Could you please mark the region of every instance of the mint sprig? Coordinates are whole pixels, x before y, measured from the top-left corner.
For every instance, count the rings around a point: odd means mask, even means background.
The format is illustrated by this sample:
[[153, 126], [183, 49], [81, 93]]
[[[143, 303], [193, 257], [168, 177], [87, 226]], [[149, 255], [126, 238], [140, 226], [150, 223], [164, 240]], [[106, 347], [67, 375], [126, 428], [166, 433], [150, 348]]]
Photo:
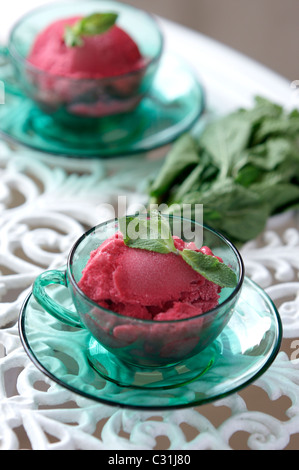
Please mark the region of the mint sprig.
[[221, 287], [235, 287], [237, 283], [237, 279], [236, 275], [233, 270], [213, 256], [207, 255], [201, 252], [197, 252], [192, 250], [184, 249], [181, 253], [182, 258], [196, 271], [208, 280], [213, 282]]
[[163, 218], [158, 211], [152, 211], [150, 216], [144, 215], [140, 215], [136, 217], [128, 216], [130, 217], [124, 217], [119, 220], [120, 231], [122, 232], [125, 244], [130, 247], [144, 249], [149, 251], [153, 251], [166, 254], [164, 253], [176, 252], [176, 250], [168, 222], [164, 216]]
[[105, 32], [111, 28], [115, 23], [117, 19], [118, 14], [110, 12], [106, 13], [95, 13], [83, 18], [79, 20], [72, 26], [67, 25], [65, 29], [64, 40], [67, 47], [79, 47], [83, 46], [84, 42], [82, 38], [84, 36], [91, 36], [101, 34]]
[[174, 253], [183, 258], [185, 262], [191, 266], [194, 270], [210, 281], [222, 287], [229, 287], [234, 288], [237, 284], [237, 276], [231, 268], [214, 257], [200, 252], [188, 249], [178, 250], [175, 247], [171, 232], [170, 226], [167, 218], [162, 216], [158, 211], [155, 210], [146, 215], [141, 214], [137, 216], [126, 216], [119, 219], [119, 227], [122, 234], [124, 242], [127, 246], [156, 252], [164, 254], [169, 253]]

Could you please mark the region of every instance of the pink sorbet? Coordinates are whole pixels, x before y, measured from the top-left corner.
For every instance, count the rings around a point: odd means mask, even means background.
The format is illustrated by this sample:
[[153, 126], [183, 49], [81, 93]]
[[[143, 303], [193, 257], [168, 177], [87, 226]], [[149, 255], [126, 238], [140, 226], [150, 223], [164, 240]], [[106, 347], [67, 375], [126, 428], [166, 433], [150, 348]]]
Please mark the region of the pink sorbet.
[[56, 21], [49, 26], [37, 36], [30, 53], [27, 59], [32, 65], [53, 75], [80, 79], [101, 78], [121, 75], [138, 70], [144, 66], [144, 61], [136, 44], [130, 36], [122, 29], [115, 25], [104, 33], [92, 36], [85, 36], [82, 38], [84, 42], [83, 46], [71, 47], [67, 47], [64, 41], [65, 26], [75, 24], [82, 17], [74, 17]]
[[[108, 309], [124, 315], [141, 319], [162, 321], [167, 320], [176, 320], [196, 316], [213, 308], [218, 304], [220, 287], [202, 276], [191, 268], [178, 254], [171, 253], [165, 254], [125, 246], [121, 233], [116, 233], [90, 254], [90, 258], [82, 273], [82, 277], [78, 284], [81, 290], [93, 301]], [[179, 250], [197, 248], [192, 244], [188, 244], [174, 236], [175, 247]], [[202, 247], [199, 251], [214, 256], [209, 247]]]

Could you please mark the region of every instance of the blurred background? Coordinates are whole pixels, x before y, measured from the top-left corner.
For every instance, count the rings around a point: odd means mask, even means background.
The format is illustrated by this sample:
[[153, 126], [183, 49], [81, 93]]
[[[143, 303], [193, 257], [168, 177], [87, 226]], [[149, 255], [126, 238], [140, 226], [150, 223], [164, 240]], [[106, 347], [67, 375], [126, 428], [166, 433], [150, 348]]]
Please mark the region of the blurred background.
[[[196, 30], [233, 48], [265, 65], [291, 81], [299, 79], [299, 53], [298, 46], [299, 0], [125, 0], [125, 2], [146, 10]], [[0, 0], [2, 5], [0, 16], [0, 42], [5, 42], [10, 27], [25, 11], [53, 0], [11, 0], [6, 4], [5, 0]]]
[[127, 3], [137, 6], [196, 30], [213, 38], [245, 54], [269, 67], [291, 81], [299, 78], [299, 0], [126, 0]]

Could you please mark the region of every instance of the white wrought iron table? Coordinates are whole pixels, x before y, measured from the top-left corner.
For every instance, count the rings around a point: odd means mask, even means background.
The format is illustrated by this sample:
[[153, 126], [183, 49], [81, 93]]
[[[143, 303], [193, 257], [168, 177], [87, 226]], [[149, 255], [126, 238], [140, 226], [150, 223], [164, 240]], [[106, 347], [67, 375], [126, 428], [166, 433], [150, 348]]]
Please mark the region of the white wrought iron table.
[[[278, 306], [283, 323], [284, 335], [280, 352], [266, 373], [245, 389], [213, 403], [199, 407], [165, 411], [141, 411], [125, 409], [94, 402], [57, 385], [36, 368], [26, 355], [19, 338], [17, 322], [20, 309], [36, 275], [48, 268], [62, 265], [73, 242], [86, 228], [110, 217], [103, 209], [103, 203], [114, 203], [118, 194], [126, 195], [130, 205], [145, 201], [144, 188], [140, 182], [160, 165], [159, 160], [149, 160], [145, 154], [106, 163], [96, 160], [52, 158], [16, 146], [12, 147], [1, 141], [0, 149], [0, 450], [23, 449], [92, 449], [129, 450], [156, 449], [195, 450], [208, 449], [297, 449], [299, 445], [299, 353], [299, 219], [297, 213], [290, 213], [271, 219], [263, 235], [242, 248], [247, 274], [264, 288]], [[298, 99], [289, 82], [249, 59], [200, 34], [161, 19], [166, 39], [166, 47], [184, 58], [193, 66], [205, 88], [209, 107], [220, 112], [227, 112], [237, 107], [251, 105], [253, 95], [260, 94], [289, 107], [295, 106]]]

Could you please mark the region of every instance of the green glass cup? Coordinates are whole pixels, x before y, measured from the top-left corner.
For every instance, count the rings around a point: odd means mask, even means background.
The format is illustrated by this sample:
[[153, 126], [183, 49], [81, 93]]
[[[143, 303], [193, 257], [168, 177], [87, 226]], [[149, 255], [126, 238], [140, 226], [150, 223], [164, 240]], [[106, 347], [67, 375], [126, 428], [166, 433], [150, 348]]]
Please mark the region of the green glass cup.
[[[163, 48], [163, 36], [155, 18], [149, 13], [125, 4], [112, 1], [98, 0], [86, 0], [82, 1], [50, 4], [33, 10], [21, 18], [12, 29], [7, 46], [0, 49], [0, 78], [4, 83], [7, 92], [17, 95], [24, 95], [32, 99], [45, 114], [50, 115], [58, 122], [67, 126], [96, 124], [97, 120], [103, 117], [126, 113], [134, 109], [148, 92], [151, 86], [159, 64]], [[127, 32], [137, 44], [144, 60], [144, 65], [135, 71], [112, 77], [97, 79], [78, 79], [55, 75], [39, 69], [28, 62], [27, 58], [36, 37], [43, 30], [56, 20], [79, 16], [85, 16], [98, 12], [108, 12], [113, 11], [118, 14], [117, 25]]]
[[[225, 263], [231, 267], [237, 276], [237, 285], [233, 288], [223, 288], [220, 294], [219, 305], [207, 312], [191, 318], [167, 321], [142, 320], [121, 315], [102, 307], [86, 296], [78, 286], [83, 271], [90, 257], [91, 252], [96, 249], [108, 238], [119, 231], [119, 223], [117, 219], [103, 223], [93, 228], [81, 236], [70, 251], [66, 268], [59, 270], [50, 270], [43, 273], [35, 280], [33, 287], [33, 294], [38, 303], [50, 314], [62, 322], [74, 327], [87, 329], [96, 344], [110, 354], [112, 359], [116, 359], [126, 365], [136, 367], [155, 368], [172, 366], [198, 354], [213, 342], [222, 331], [233, 314], [235, 305], [239, 297], [243, 283], [244, 273], [243, 261], [236, 247], [221, 234], [212, 229], [194, 222], [178, 217], [170, 216], [169, 221], [172, 232], [178, 223], [188, 222], [193, 234], [196, 228], [202, 230], [203, 244], [209, 246], [215, 255], [221, 257]], [[68, 289], [72, 304], [75, 309], [68, 309], [51, 296], [50, 289], [46, 288], [52, 284], [60, 284]], [[184, 233], [180, 236], [184, 241]]]

